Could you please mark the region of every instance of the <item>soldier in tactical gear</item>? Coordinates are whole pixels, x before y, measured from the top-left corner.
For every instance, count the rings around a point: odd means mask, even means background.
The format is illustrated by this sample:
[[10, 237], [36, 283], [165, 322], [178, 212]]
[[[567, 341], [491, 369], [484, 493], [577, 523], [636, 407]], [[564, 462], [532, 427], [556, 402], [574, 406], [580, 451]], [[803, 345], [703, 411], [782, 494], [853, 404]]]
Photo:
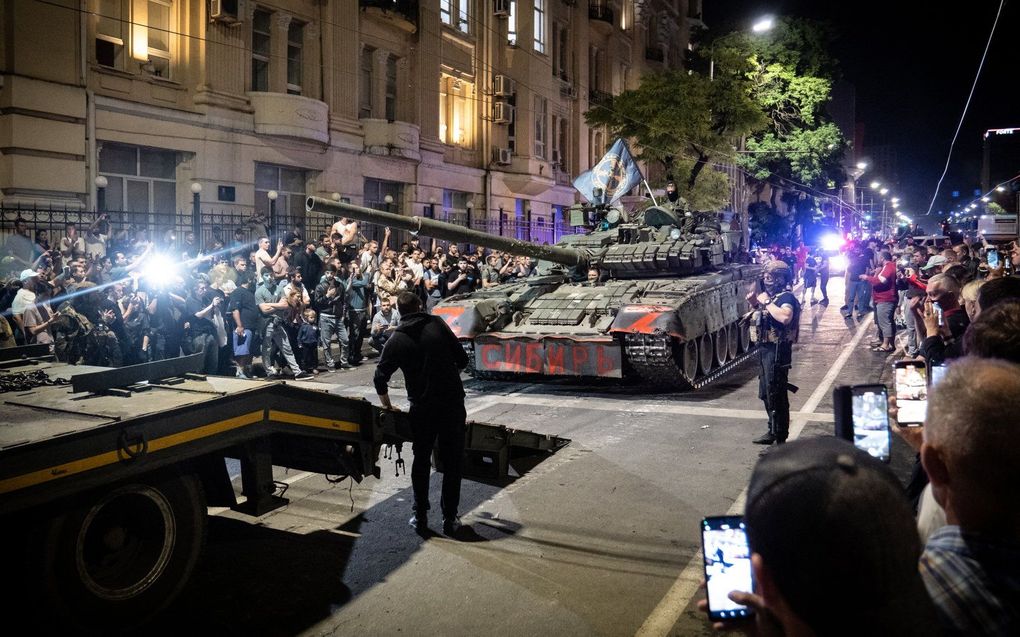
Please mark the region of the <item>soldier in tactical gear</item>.
[[746, 297], [752, 308], [751, 321], [751, 338], [758, 346], [760, 366], [759, 387], [759, 396], [763, 401], [768, 414], [768, 431], [752, 442], [767, 445], [784, 443], [788, 437], [790, 416], [788, 389], [797, 389], [788, 383], [788, 375], [792, 362], [792, 345], [797, 339], [800, 311], [800, 305], [790, 289], [793, 277], [792, 271], [787, 263], [777, 259], [766, 264], [761, 279]]

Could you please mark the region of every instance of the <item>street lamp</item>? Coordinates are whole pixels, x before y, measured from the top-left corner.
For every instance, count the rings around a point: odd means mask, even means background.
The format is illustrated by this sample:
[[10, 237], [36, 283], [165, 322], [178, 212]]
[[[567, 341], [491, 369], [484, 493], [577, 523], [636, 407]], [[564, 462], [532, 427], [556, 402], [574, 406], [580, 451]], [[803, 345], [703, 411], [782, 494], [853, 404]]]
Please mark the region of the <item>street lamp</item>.
[[267, 230], [271, 233], [275, 230], [276, 202], [280, 193], [274, 190], [267, 191], [267, 197], [269, 200], [269, 211], [268, 226]]
[[193, 195], [192, 224], [192, 229], [197, 240], [201, 236], [201, 219], [200, 196], [202, 189], [202, 184], [198, 182], [191, 182], [190, 189]]
[[100, 175], [95, 178], [94, 182], [97, 188], [97, 212], [101, 213], [105, 212], [106, 205], [105, 196], [105, 190], [108, 185], [108, 179], [104, 176]]

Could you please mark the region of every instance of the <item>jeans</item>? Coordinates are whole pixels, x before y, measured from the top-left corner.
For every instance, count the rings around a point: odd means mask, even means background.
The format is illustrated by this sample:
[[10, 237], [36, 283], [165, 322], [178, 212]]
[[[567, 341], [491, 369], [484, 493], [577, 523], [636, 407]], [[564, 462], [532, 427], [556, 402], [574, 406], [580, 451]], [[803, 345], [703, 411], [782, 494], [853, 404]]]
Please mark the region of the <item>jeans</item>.
[[412, 450], [414, 455], [411, 472], [415, 511], [419, 514], [429, 510], [429, 487], [432, 449], [438, 444], [438, 454], [443, 473], [442, 493], [440, 506], [444, 519], [452, 519], [458, 515], [462, 472], [462, 463], [465, 441], [465, 429], [466, 413], [463, 403], [448, 405], [411, 406], [409, 413], [413, 437]]
[[201, 352], [204, 354], [203, 363], [203, 373], [210, 375], [214, 375], [219, 374], [219, 348], [215, 336], [205, 333], [192, 336], [192, 352], [197, 353]]
[[362, 348], [365, 329], [365, 325], [366, 311], [357, 309], [349, 308], [348, 313], [349, 325], [350, 335], [349, 333], [350, 350], [349, 357], [352, 364], [359, 363], [362, 358]]
[[337, 363], [331, 352], [331, 341], [335, 334], [339, 343], [339, 365], [346, 366], [349, 362], [349, 351], [350, 344], [348, 330], [342, 318], [332, 314], [322, 313], [319, 320], [320, 341], [326, 365], [330, 369], [335, 368]]
[[855, 302], [858, 317], [868, 310], [868, 296], [870, 296], [870, 286], [869, 282], [848, 278], [846, 289], [844, 306], [842, 309], [845, 315], [852, 316], [854, 312], [854, 308]]
[[274, 318], [267, 322], [263, 353], [263, 364], [268, 375], [273, 368], [272, 361], [272, 352], [275, 346], [282, 355], [286, 363], [294, 374], [298, 374], [300, 370], [283, 323], [281, 320]]

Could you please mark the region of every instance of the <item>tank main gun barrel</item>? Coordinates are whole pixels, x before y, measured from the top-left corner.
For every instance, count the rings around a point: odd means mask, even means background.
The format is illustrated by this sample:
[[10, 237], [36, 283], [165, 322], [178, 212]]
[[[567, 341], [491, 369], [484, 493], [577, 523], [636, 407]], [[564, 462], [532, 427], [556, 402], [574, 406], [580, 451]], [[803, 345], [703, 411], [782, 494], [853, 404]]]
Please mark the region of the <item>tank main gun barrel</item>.
[[494, 235], [454, 224], [418, 216], [407, 216], [325, 199], [318, 197], [307, 197], [306, 208], [309, 212], [315, 212], [353, 219], [359, 221], [379, 224], [448, 241], [470, 243], [504, 251], [516, 255], [528, 256], [582, 269], [587, 268], [591, 258], [585, 251], [558, 246], [544, 246], [521, 240]]

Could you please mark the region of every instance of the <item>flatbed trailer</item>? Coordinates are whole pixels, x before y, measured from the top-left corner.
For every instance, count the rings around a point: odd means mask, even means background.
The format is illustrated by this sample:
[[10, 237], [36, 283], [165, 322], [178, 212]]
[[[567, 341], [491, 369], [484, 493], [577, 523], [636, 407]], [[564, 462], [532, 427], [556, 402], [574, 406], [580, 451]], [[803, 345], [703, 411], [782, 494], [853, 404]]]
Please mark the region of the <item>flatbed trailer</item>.
[[[116, 369], [61, 364], [37, 349], [0, 350], [0, 527], [6, 532], [27, 530], [39, 551], [30, 566], [46, 596], [47, 608], [74, 626], [95, 630], [136, 625], [165, 607], [184, 588], [204, 545], [207, 507], [226, 507], [257, 517], [286, 504], [273, 479], [273, 466], [352, 479], [380, 478], [379, 451], [384, 446], [411, 441], [408, 414], [376, 407], [366, 401], [287, 383], [199, 375], [200, 355]], [[511, 447], [551, 453], [569, 441], [472, 421], [467, 430], [465, 476], [505, 479]], [[237, 497], [225, 460], [240, 460], [242, 497]]]

